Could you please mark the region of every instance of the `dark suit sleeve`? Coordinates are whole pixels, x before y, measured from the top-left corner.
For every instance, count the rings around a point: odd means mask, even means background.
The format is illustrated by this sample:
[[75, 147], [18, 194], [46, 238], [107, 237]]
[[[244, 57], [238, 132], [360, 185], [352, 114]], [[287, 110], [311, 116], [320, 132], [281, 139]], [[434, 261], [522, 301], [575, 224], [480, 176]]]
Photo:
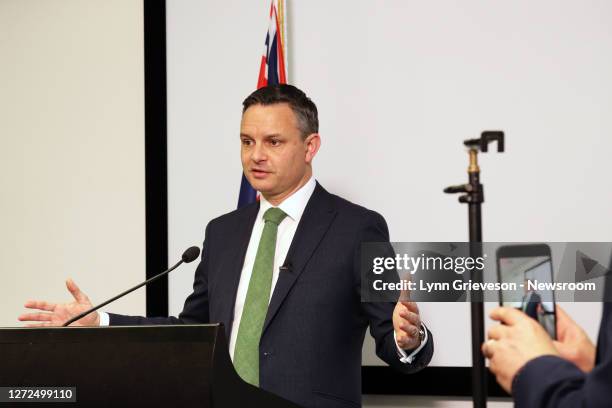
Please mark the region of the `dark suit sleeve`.
[[612, 356], [610, 342], [612, 338], [612, 321], [610, 313], [610, 304], [605, 304], [598, 344], [598, 360], [593, 370], [587, 374], [584, 373], [573, 364], [561, 358], [553, 356], [543, 356], [530, 361], [517, 373], [512, 386], [512, 392], [517, 408], [535, 407], [550, 408], [590, 407], [588, 408], [609, 407], [612, 399]]
[[[432, 358], [434, 341], [432, 333], [428, 330], [428, 340], [425, 346], [417, 354], [412, 363], [401, 363], [393, 333], [394, 332], [392, 318], [395, 303], [385, 302], [362, 302], [362, 308], [369, 321], [370, 332], [376, 343], [376, 354], [389, 365], [405, 373], [415, 372], [427, 366]], [[387, 225], [383, 217], [377, 213], [370, 210], [369, 216], [361, 235], [355, 257], [355, 266], [361, 279], [361, 242], [389, 242], [389, 235]], [[389, 244], [388, 251], [388, 256], [394, 256], [394, 251]]]
[[[554, 356], [542, 356], [527, 363], [517, 375], [513, 384], [512, 391], [517, 407], [535, 407], [550, 408], [555, 407], [564, 408], [609, 406], [603, 404], [601, 394], [611, 394], [609, 371], [606, 376], [601, 368], [594, 369], [590, 374], [585, 374], [573, 364], [561, 358]], [[612, 395], [606, 398], [605, 404], [608, 404]], [[598, 399], [600, 404], [595, 403]]]
[[151, 317], [131, 316], [109, 313], [109, 322], [111, 326], [132, 325], [152, 325], [159, 324], [163, 325], [176, 324], [186, 324], [209, 323], [208, 286], [208, 266], [210, 250], [209, 233], [210, 223], [206, 229], [205, 238], [202, 249], [201, 259], [195, 273], [195, 277], [193, 287], [193, 291], [188, 297], [185, 302], [184, 307], [178, 318], [173, 316], [167, 317]]

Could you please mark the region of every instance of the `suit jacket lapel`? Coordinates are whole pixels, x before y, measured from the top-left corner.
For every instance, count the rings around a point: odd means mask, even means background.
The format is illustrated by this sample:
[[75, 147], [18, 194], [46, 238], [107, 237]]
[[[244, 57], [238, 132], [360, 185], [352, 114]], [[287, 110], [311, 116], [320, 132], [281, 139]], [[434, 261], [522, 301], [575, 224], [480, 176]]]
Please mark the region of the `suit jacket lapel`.
[[330, 194], [317, 183], [314, 191], [306, 207], [299, 223], [285, 260], [285, 265], [291, 265], [287, 269], [281, 271], [271, 298], [263, 328], [262, 335], [278, 311], [284, 300], [329, 228], [337, 213], [332, 207]]
[[247, 206], [240, 212], [236, 218], [236, 225], [230, 236], [236, 236], [236, 241], [228, 243], [230, 248], [224, 256], [229, 260], [227, 269], [223, 273], [225, 274], [224, 278], [219, 280], [219, 293], [224, 295], [220, 296], [221, 303], [221, 321], [225, 326], [225, 332], [229, 343], [233, 319], [235, 302], [240, 278], [251, 234], [259, 208], [259, 202]]

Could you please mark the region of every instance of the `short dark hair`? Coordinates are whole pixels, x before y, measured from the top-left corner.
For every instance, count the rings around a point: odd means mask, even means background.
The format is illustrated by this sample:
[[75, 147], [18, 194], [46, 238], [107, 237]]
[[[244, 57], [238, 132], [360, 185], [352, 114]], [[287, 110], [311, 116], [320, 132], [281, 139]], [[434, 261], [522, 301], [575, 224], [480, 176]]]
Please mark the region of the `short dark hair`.
[[266, 106], [281, 103], [287, 103], [290, 107], [295, 115], [298, 123], [298, 127], [304, 138], [313, 133], [318, 133], [319, 124], [318, 121], [318, 113], [317, 108], [313, 101], [302, 91], [293, 85], [282, 84], [270, 85], [260, 88], [249, 95], [243, 102], [243, 114], [250, 107], [254, 105], [262, 105]]

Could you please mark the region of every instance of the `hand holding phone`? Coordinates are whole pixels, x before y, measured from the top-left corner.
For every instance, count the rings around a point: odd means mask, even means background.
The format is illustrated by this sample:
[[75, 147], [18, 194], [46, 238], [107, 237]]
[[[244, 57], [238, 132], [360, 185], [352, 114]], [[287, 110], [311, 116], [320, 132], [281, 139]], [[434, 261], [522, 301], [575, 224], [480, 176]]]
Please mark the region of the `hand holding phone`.
[[580, 368], [583, 372], [590, 372], [593, 368], [595, 364], [596, 348], [583, 329], [575, 323], [571, 317], [559, 306], [556, 306], [557, 328], [558, 340], [553, 342], [553, 344], [561, 356], [570, 361]]

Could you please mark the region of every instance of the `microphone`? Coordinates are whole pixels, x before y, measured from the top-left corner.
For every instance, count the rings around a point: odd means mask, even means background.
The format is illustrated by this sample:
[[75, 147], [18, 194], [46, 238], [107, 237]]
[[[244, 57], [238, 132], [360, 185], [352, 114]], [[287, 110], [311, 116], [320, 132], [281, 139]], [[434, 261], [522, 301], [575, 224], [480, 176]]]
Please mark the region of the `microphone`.
[[65, 327], [104, 306], [130, 293], [141, 287], [157, 280], [179, 267], [183, 263], [189, 263], [197, 259], [200, 253], [200, 249], [196, 246], [193, 246], [185, 250], [180, 261], [170, 268], [163, 272], [131, 288], [108, 300], [98, 305], [87, 310], [65, 322], [62, 326]]
[[[196, 246], [193, 246], [184, 251], [182, 255], [182, 262], [187, 263], [189, 263], [197, 259], [200, 253], [200, 249]], [[180, 263], [176, 265], [180, 265]]]
[[289, 272], [291, 271], [293, 267], [291, 261], [285, 261], [283, 265], [279, 267], [279, 271], [282, 272]]

